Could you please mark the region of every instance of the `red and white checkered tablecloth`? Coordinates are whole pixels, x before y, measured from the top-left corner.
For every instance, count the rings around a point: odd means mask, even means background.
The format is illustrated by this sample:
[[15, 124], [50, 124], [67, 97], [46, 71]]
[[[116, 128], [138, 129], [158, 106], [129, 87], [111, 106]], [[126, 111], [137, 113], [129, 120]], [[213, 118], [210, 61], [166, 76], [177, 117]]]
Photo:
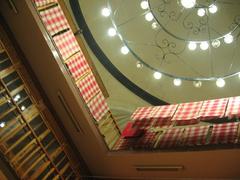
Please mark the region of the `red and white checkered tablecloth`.
[[37, 7], [43, 6], [47, 5], [51, 3], [55, 3], [58, 1], [56, 0], [33, 0], [33, 1]]
[[93, 74], [91, 73], [89, 74], [85, 77], [82, 80], [78, 81], [77, 85], [78, 89], [79, 87], [80, 93], [85, 101], [87, 103], [88, 103], [90, 99], [94, 97], [100, 90], [100, 89], [96, 80]]
[[141, 108], [137, 108], [137, 110], [132, 114], [131, 118], [133, 121], [133, 127], [139, 127], [140, 129], [144, 129], [148, 127], [152, 124], [153, 120], [153, 118], [151, 118], [151, 113], [154, 107], [139, 107]]
[[154, 107], [153, 111], [151, 116], [152, 116], [154, 122], [153, 123], [153, 127], [158, 127], [169, 126], [173, 123], [170, 121], [174, 114], [178, 106], [178, 104], [171, 104], [173, 105], [158, 106]]
[[226, 123], [213, 125], [213, 127], [211, 136], [210, 140], [210, 144], [217, 144], [232, 143], [236, 143], [238, 136], [238, 129], [239, 123], [237, 122], [234, 122], [230, 123]]
[[152, 149], [154, 145], [156, 142], [158, 133], [157, 132], [145, 131], [144, 135], [137, 140], [134, 146], [134, 148], [139, 149]]
[[181, 128], [173, 128], [166, 130], [160, 139], [158, 143], [158, 147], [161, 148], [168, 148], [177, 146], [181, 139], [183, 133], [183, 129]]
[[69, 31], [68, 31], [64, 33], [53, 37], [53, 39], [63, 59], [64, 60], [68, 59], [70, 56], [79, 51], [80, 51], [80, 48], [76, 39], [74, 36], [74, 35], [70, 29]]
[[151, 117], [154, 118], [164, 119], [165, 118], [171, 118], [174, 114], [178, 106], [178, 104], [173, 104], [171, 105], [157, 106], [153, 108], [153, 110], [151, 114]]
[[100, 93], [93, 98], [87, 105], [91, 113], [95, 119], [96, 121], [100, 121], [103, 117], [109, 110], [109, 108], [106, 101], [104, 96], [103, 95], [101, 91]]
[[131, 149], [134, 145], [136, 141], [136, 139], [132, 138], [128, 138], [126, 139], [122, 137], [120, 137], [116, 143], [113, 148], [115, 150], [126, 150]]
[[155, 107], [140, 107], [136, 109], [133, 113], [131, 117], [132, 120], [138, 120], [147, 119], [151, 118], [151, 114], [154, 108]]
[[209, 131], [209, 127], [211, 126], [195, 126], [197, 127], [193, 127], [185, 128], [184, 135], [185, 135], [183, 139], [183, 145], [205, 145], [206, 143], [206, 139]]
[[91, 70], [89, 66], [87, 61], [86, 61], [85, 57], [82, 52], [80, 52], [76, 54], [71, 57], [66, 63], [67, 66], [71, 74], [75, 81], [77, 81], [81, 76], [85, 74]]
[[228, 98], [223, 98], [221, 99], [207, 100], [203, 102], [202, 108], [201, 109], [199, 113], [199, 116], [200, 120], [209, 120], [219, 118], [223, 118], [224, 116], [228, 101]]
[[170, 120], [176, 110], [178, 105], [176, 104], [174, 105], [159, 106], [151, 107], [143, 107], [139, 108], [133, 113], [132, 118], [134, 121], [134, 126], [137, 126], [141, 128], [145, 128], [150, 126], [152, 125], [155, 127], [160, 126], [164, 126], [172, 124]]
[[65, 16], [60, 6], [58, 6], [42, 11], [40, 11], [40, 15], [43, 22], [47, 30], [51, 36], [52, 36], [57, 33], [63, 30], [65, 30], [69, 28], [69, 25]]
[[198, 123], [198, 114], [202, 106], [203, 102], [204, 101], [199, 101], [201, 102], [195, 102], [185, 103], [179, 104], [179, 105], [176, 112], [175, 112], [174, 116], [171, 121], [176, 121], [176, 124], [179, 125], [187, 125], [194, 124]]
[[228, 101], [227, 109], [225, 115], [226, 116], [230, 118], [236, 117], [240, 117], [240, 96], [236, 97], [233, 97], [229, 98], [229, 103]]

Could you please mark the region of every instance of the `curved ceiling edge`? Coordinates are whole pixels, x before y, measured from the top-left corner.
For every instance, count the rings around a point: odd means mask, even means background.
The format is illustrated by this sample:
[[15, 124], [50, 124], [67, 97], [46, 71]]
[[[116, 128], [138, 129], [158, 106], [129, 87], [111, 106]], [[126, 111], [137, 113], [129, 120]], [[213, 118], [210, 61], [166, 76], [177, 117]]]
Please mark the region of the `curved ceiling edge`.
[[84, 17], [81, 10], [78, 0], [69, 0], [72, 11], [75, 19], [78, 25], [81, 29], [84, 37], [90, 48], [94, 54], [100, 62], [108, 71], [115, 78], [123, 85], [133, 93], [144, 100], [153, 105], [165, 105], [169, 103], [167, 103], [150, 94], [138, 86], [130, 80], [115, 67], [104, 53], [95, 40], [89, 28], [88, 27]]

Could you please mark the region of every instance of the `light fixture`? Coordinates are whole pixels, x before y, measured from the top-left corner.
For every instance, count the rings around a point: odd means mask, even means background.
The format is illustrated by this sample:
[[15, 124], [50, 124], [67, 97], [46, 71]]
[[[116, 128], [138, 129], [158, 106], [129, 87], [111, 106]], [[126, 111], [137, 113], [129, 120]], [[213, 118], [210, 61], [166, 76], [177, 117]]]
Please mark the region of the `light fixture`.
[[181, 0], [181, 3], [184, 8], [193, 8], [195, 5], [196, 4], [196, 0]]
[[110, 9], [105, 7], [106, 8], [104, 8], [101, 10], [101, 14], [105, 17], [106, 17], [110, 16], [111, 12], [111, 10]]
[[5, 122], [1, 122], [0, 125], [1, 128], [5, 127]]
[[224, 42], [227, 44], [231, 44], [233, 41], [233, 36], [231, 34], [227, 34], [224, 38]]
[[202, 82], [200, 81], [193, 81], [193, 83], [194, 87], [199, 88], [202, 86]]
[[219, 78], [216, 80], [216, 84], [218, 88], [219, 86], [221, 88], [225, 86], [225, 80], [221, 78]]
[[157, 22], [153, 22], [151, 26], [153, 30], [154, 29], [156, 29], [154, 30], [159, 29], [159, 24]]
[[212, 41], [212, 45], [214, 48], [218, 48], [219, 47], [221, 43], [220, 40], [216, 39]]
[[154, 18], [152, 13], [150, 12], [149, 12], [145, 15], [145, 19], [148, 21], [152, 21], [153, 19]]
[[205, 14], [206, 13], [204, 8], [200, 8], [200, 10], [199, 8], [197, 12], [198, 16], [203, 17]]
[[129, 53], [129, 50], [127, 46], [123, 46], [122, 48], [121, 46], [121, 53], [125, 55]]
[[108, 31], [108, 35], [112, 37], [116, 35], [116, 33], [117, 33], [115, 28], [109, 28]]
[[180, 86], [182, 83], [181, 79], [177, 79], [179, 78], [175, 79], [174, 78], [173, 84], [176, 86]]
[[27, 108], [25, 106], [21, 106], [21, 108], [19, 108], [23, 111]]
[[[237, 24], [234, 24], [234, 18], [225, 18], [225, 11], [221, 12], [223, 10], [224, 4], [218, 5], [216, 1], [202, 2], [199, 0], [184, 0], [170, 1], [162, 7], [161, 1], [140, 0], [136, 2], [135, 10], [128, 6], [127, 1], [124, 1], [124, 8], [119, 8], [119, 11], [115, 11], [116, 4], [110, 0], [107, 0], [109, 4], [105, 7], [109, 7], [112, 25], [108, 31], [109, 36], [113, 36], [117, 35], [123, 44], [119, 46], [119, 53], [124, 54], [131, 54], [131, 58], [136, 60], [133, 65], [136, 68], [141, 68], [143, 67], [150, 70], [153, 79], [157, 79], [169, 76], [172, 86], [184, 86], [186, 81], [191, 83], [193, 88], [199, 88], [205, 86], [205, 82], [209, 82], [219, 84], [223, 81], [227, 83], [227, 79], [236, 75], [240, 77], [233, 69], [231, 72], [221, 75], [222, 80], [219, 80], [211, 74], [204, 76], [200, 75], [204, 73], [204, 69], [208, 67], [207, 63], [211, 63], [211, 59], [216, 58], [220, 61], [225, 58], [221, 54], [229, 51], [232, 54], [231, 48], [227, 48], [225, 44], [229, 44], [235, 41], [240, 30]], [[163, 59], [171, 61], [173, 55], [178, 60], [186, 59], [189, 62], [181, 64], [178, 68], [191, 69], [195, 71], [202, 71], [195, 76], [184, 71], [176, 75], [171, 69], [165, 69], [164, 72], [158, 71], [156, 66], [153, 61]], [[181, 13], [181, 18], [176, 21], [176, 17], [162, 17], [157, 10], [160, 8], [170, 14], [173, 11], [172, 15]], [[202, 52], [206, 62], [198, 65], [206, 66], [202, 68], [198, 68], [196, 62], [192, 60], [192, 55], [200, 58]], [[225, 26], [231, 23], [231, 30], [226, 27], [220, 28], [206, 28], [209, 27], [217, 27], [219, 23], [213, 20], [217, 20], [226, 19]], [[119, 26], [124, 24], [128, 29], [132, 29], [134, 33], [125, 34], [125, 31], [118, 30]], [[230, 3], [234, 6], [234, 10], [229, 8], [229, 12], [231, 10], [231, 17], [235, 17], [238, 9], [235, 7], [234, 3]], [[139, 17], [144, 21], [148, 22], [135, 24]], [[146, 34], [141, 34], [140, 28], [141, 29], [147, 28]], [[144, 55], [146, 51], [152, 52], [151, 55]], [[215, 63], [211, 70], [215, 71]], [[131, 13], [125, 16], [126, 11]], [[188, 16], [191, 11], [193, 16]], [[210, 17], [213, 21], [207, 21]], [[232, 57], [228, 53], [228, 57]], [[232, 61], [229, 61], [229, 66]], [[181, 28], [181, 31], [177, 30]]]
[[153, 77], [154, 75], [154, 78], [158, 80], [161, 79], [162, 75], [160, 72], [154, 72]]
[[216, 5], [213, 4], [209, 6], [209, 12], [213, 14], [217, 12], [218, 9]]
[[240, 72], [238, 75], [238, 76], [240, 80]]
[[143, 66], [143, 64], [139, 61], [137, 61], [136, 66], [138, 68], [142, 68]]
[[193, 51], [194, 50], [197, 48], [197, 44], [194, 42], [190, 42], [188, 45], [189, 50]]
[[200, 49], [202, 50], [206, 50], [210, 47], [209, 46], [208, 42], [204, 41], [205, 42], [201, 42], [200, 45]]
[[21, 97], [18, 93], [13, 99], [16, 103]]
[[140, 3], [141, 8], [145, 10], [146, 9], [149, 7], [148, 2], [145, 0]]

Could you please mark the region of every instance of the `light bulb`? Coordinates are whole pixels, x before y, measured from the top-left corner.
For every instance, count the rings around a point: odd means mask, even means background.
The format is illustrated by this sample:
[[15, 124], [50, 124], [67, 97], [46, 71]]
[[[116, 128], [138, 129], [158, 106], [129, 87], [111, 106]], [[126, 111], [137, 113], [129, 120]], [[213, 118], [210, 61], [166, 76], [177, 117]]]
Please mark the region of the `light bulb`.
[[0, 125], [1, 128], [5, 127], [5, 122], [1, 122]]
[[21, 106], [21, 110], [23, 111], [27, 108], [25, 106]]
[[201, 8], [200, 9], [199, 8], [197, 12], [198, 16], [203, 17], [204, 16], [206, 12], [205, 13], [205, 9]]
[[182, 83], [181, 79], [174, 79], [173, 83], [174, 83], [175, 86], [180, 86]]
[[147, 1], [145, 0], [143, 1], [142, 1], [140, 5], [143, 10], [144, 8], [144, 10], [148, 8], [149, 6]]
[[216, 39], [212, 41], [212, 45], [214, 48], [218, 48], [219, 47], [221, 43], [220, 40]]
[[153, 76], [154, 76], [155, 79], [161, 79], [162, 75], [160, 72], [154, 72]]
[[209, 46], [208, 42], [204, 41], [206, 42], [202, 42], [200, 43], [200, 47], [202, 50], [206, 50], [210, 47]]
[[197, 48], [197, 44], [194, 42], [190, 42], [188, 45], [189, 50], [193, 50], [192, 51], [196, 49]]
[[225, 80], [221, 78], [220, 78], [216, 80], [216, 84], [218, 88], [219, 86], [221, 88], [225, 86]]
[[232, 43], [234, 38], [233, 37], [231, 34], [227, 34], [224, 38], [224, 42], [227, 44], [228, 44]]
[[123, 46], [122, 48], [121, 46], [121, 53], [125, 55], [129, 53], [129, 50], [127, 46]]
[[188, 8], [193, 8], [195, 6], [196, 2], [196, 0], [181, 0], [181, 3], [183, 7]]
[[142, 68], [143, 66], [143, 64], [139, 61], [138, 60], [136, 64], [137, 68]]
[[115, 28], [109, 28], [108, 31], [108, 35], [112, 37], [116, 35], [116, 33], [117, 33]]
[[151, 26], [153, 30], [154, 29], [158, 29], [159, 28], [159, 24], [157, 22], [153, 22]]
[[105, 9], [104, 7], [101, 11], [101, 13], [104, 17], [108, 17], [111, 13], [110, 9], [105, 7]]
[[202, 86], [202, 82], [200, 81], [193, 81], [193, 83], [194, 87], [199, 88]]
[[148, 21], [152, 21], [153, 19], [154, 18], [152, 13], [150, 12], [149, 12], [145, 15], [145, 19]]
[[217, 12], [218, 9], [216, 5], [212, 4], [211, 6], [210, 4], [209, 11], [209, 12], [213, 14]]

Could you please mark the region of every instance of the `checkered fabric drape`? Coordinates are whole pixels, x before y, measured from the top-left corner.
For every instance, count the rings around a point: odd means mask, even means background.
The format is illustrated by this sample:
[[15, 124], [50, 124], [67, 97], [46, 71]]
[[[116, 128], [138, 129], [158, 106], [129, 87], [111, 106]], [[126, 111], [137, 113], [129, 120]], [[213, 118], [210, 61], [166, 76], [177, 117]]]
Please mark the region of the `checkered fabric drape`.
[[103, 117], [109, 110], [109, 108], [106, 102], [105, 98], [102, 93], [101, 91], [100, 93], [93, 98], [87, 105], [88, 106], [91, 113], [95, 119], [96, 121], [100, 121]]
[[153, 120], [153, 118], [151, 116], [152, 112], [154, 107], [139, 107], [141, 108], [137, 108], [137, 110], [132, 114], [131, 118], [133, 121], [133, 125], [134, 127], [138, 127], [142, 129], [144, 129], [148, 127], [152, 124]]
[[225, 116], [230, 117], [228, 118], [238, 117], [239, 119], [240, 115], [240, 96], [236, 97], [233, 97], [229, 98], [229, 100]]
[[73, 31], [68, 31], [66, 32], [61, 34], [53, 37], [53, 39], [64, 61], [65, 60], [66, 60], [75, 53], [80, 51], [80, 48], [77, 41], [72, 32]]
[[228, 98], [223, 98], [221, 99], [207, 100], [203, 102], [202, 108], [201, 109], [199, 113], [199, 116], [200, 120], [212, 120], [218, 118], [223, 118], [225, 113], [226, 107], [228, 102]]
[[78, 53], [72, 56], [66, 63], [67, 66], [71, 74], [75, 81], [76, 81], [82, 76], [88, 72], [92, 71], [91, 70], [85, 58], [85, 57], [82, 52], [78, 52]]
[[167, 130], [163, 133], [163, 134], [158, 143], [158, 148], [169, 148], [177, 146], [181, 139], [183, 133], [183, 129], [181, 128], [172, 128]]
[[174, 104], [176, 105], [157, 106], [153, 107], [143, 107], [139, 108], [133, 113], [132, 118], [134, 121], [134, 126], [138, 126], [140, 128], [146, 128], [151, 126], [152, 125], [155, 127], [160, 127], [168, 125], [172, 124], [171, 123], [170, 119], [171, 119], [176, 110], [178, 105]]
[[56, 0], [33, 0], [36, 6], [39, 7], [47, 5], [51, 3], [55, 3], [58, 1]]
[[40, 15], [43, 22], [47, 30], [51, 36], [52, 36], [60, 32], [69, 28], [69, 26], [66, 18], [63, 12], [59, 6], [58, 6], [42, 11], [40, 11]]
[[179, 105], [176, 112], [175, 113], [173, 119], [172, 117], [172, 121], [176, 121], [176, 124], [179, 125], [187, 125], [194, 124], [198, 123], [198, 114], [202, 106], [203, 102], [201, 101], [199, 102], [195, 102], [185, 103], [179, 104]]
[[234, 122], [230, 123], [226, 123], [213, 125], [212, 133], [211, 135], [210, 144], [221, 144], [232, 143], [236, 143], [238, 136], [237, 134], [238, 132], [239, 123], [237, 122]]
[[134, 146], [134, 148], [139, 149], [153, 149], [153, 147], [156, 142], [157, 136], [160, 133], [154, 132], [152, 132], [148, 130], [149, 131], [145, 131], [144, 135], [137, 140]]
[[91, 100], [99, 91], [100, 93], [100, 89], [94, 76], [91, 72], [90, 74], [89, 74], [81, 80], [79, 82], [78, 80], [77, 86], [79, 89], [82, 96], [86, 103], [88, 103], [90, 99]]
[[206, 144], [207, 136], [209, 131], [209, 127], [211, 126], [195, 126], [197, 127], [193, 127], [185, 128], [184, 133], [183, 141], [183, 145], [204, 145]]

